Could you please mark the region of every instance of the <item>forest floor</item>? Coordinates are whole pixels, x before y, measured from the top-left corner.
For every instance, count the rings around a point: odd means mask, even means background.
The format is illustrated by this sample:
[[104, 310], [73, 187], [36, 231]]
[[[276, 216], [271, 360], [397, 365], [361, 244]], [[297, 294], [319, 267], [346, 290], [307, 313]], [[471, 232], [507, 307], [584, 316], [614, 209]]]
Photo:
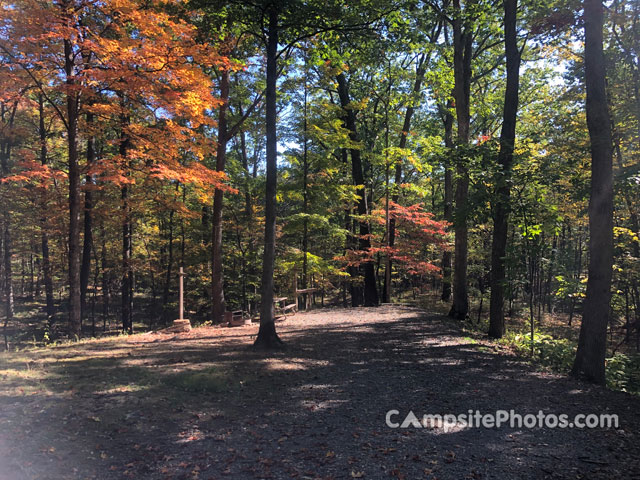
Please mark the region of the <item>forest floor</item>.
[[[640, 478], [640, 398], [575, 381], [563, 376], [537, 371], [504, 349], [481, 338], [466, 337], [456, 323], [412, 307], [386, 306], [375, 308], [317, 310], [287, 318], [277, 327], [288, 348], [271, 354], [250, 350], [258, 325], [231, 328], [203, 327], [186, 334], [142, 334], [85, 341], [0, 355], [0, 480], [45, 479], [353, 479], [435, 479]], [[521, 415], [542, 412], [569, 415], [610, 412], [619, 415], [619, 429], [493, 428], [389, 428], [384, 419], [391, 408], [399, 411], [400, 422], [411, 409], [416, 415], [514, 410]]]

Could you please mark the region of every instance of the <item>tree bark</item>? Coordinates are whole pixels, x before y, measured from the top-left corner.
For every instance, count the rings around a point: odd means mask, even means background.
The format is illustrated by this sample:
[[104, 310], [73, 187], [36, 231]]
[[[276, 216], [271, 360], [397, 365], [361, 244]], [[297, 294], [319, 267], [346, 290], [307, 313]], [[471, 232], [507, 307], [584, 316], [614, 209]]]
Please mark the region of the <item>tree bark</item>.
[[274, 294], [274, 278], [277, 202], [276, 198], [277, 182], [277, 106], [276, 102], [277, 86], [278, 13], [277, 5], [271, 4], [268, 10], [267, 69], [266, 76], [266, 180], [265, 205], [265, 228], [260, 311], [260, 327], [254, 346], [258, 348], [271, 349], [279, 346], [283, 343], [276, 333], [273, 302]]
[[[308, 245], [309, 235], [308, 220], [307, 216], [308, 212], [309, 196], [308, 185], [309, 165], [307, 133], [308, 129], [308, 86], [307, 81], [308, 57], [308, 53], [305, 49], [304, 56], [305, 68], [303, 103], [303, 199], [303, 212], [304, 216], [303, 225], [302, 250], [303, 254], [302, 281], [302, 289], [308, 289]], [[305, 310], [308, 304], [307, 299], [307, 295], [305, 292], [303, 302]], [[296, 298], [293, 300], [297, 305], [298, 301], [297, 292], [293, 291]]]
[[5, 214], [4, 217], [3, 245], [4, 249], [3, 256], [4, 264], [4, 288], [5, 312], [4, 332], [5, 348], [7, 351], [9, 347], [8, 342], [7, 331], [8, 323], [13, 319], [14, 313], [14, 295], [13, 288], [12, 267], [11, 263], [12, 257], [12, 249], [10, 229], [9, 216]]
[[504, 21], [506, 66], [507, 74], [502, 127], [500, 139], [500, 149], [497, 160], [499, 168], [493, 207], [493, 237], [492, 241], [490, 287], [491, 290], [489, 336], [495, 338], [501, 338], [505, 332], [504, 308], [505, 260], [508, 231], [511, 169], [513, 161], [519, 94], [519, 81], [520, 53], [517, 43], [517, 0], [504, 0]]
[[[447, 158], [444, 169], [444, 213], [443, 211], [444, 220], [453, 225], [453, 174], [449, 160]], [[452, 279], [452, 252], [448, 250], [443, 251], [442, 272], [443, 278], [441, 300], [447, 302], [450, 300], [452, 291], [451, 283]], [[453, 137], [453, 115], [449, 112], [453, 102], [448, 102], [446, 110], [444, 114], [445, 141], [445, 145], [448, 155], [452, 155], [454, 146]]]
[[[359, 148], [351, 148], [350, 153], [352, 162], [352, 175], [358, 197], [357, 206], [358, 215], [362, 217], [367, 215], [367, 197], [361, 157]], [[350, 105], [349, 90], [348, 82], [343, 72], [336, 76], [337, 78], [339, 95], [345, 118], [345, 124], [350, 133], [350, 139], [354, 142], [358, 142], [359, 138], [357, 132], [355, 114]], [[374, 265], [372, 261], [367, 261], [363, 263], [362, 268], [364, 272], [364, 306], [377, 306], [379, 302], [375, 276]], [[365, 252], [369, 250], [371, 246], [369, 236], [369, 227], [366, 220], [359, 220], [359, 239], [358, 246], [361, 251]]]
[[[14, 300], [13, 279], [12, 258], [13, 254], [12, 250], [11, 221], [11, 214], [8, 208], [4, 208], [2, 218], [2, 244], [3, 248], [2, 252], [4, 265], [3, 277], [4, 315], [5, 315], [4, 330], [5, 349], [9, 349], [7, 331], [8, 323], [14, 318]], [[0, 146], [0, 173], [2, 178], [8, 177], [10, 168], [9, 164], [11, 153], [12, 142], [10, 136], [2, 139]], [[4, 102], [1, 107], [2, 111], [2, 120], [9, 131], [12, 129], [17, 109], [17, 100], [11, 108], [6, 108]], [[5, 183], [4, 188], [7, 188]]]
[[163, 321], [167, 322], [166, 314], [166, 310], [169, 299], [172, 275], [173, 261], [173, 226], [174, 210], [172, 206], [169, 214], [168, 251], [167, 266], [163, 294]]
[[[93, 245], [92, 223], [93, 195], [91, 188], [93, 182], [93, 178], [91, 174], [87, 172], [84, 195], [84, 231], [82, 255], [82, 260], [80, 272], [80, 293], [82, 318], [86, 318], [86, 295], [88, 287], [91, 270], [91, 257]], [[90, 168], [95, 159], [95, 137], [90, 133], [87, 139], [87, 150], [86, 155], [87, 167]], [[87, 128], [91, 130], [94, 120], [94, 114], [89, 112], [86, 115]]]
[[102, 284], [102, 309], [103, 331], [106, 331], [106, 325], [109, 314], [110, 293], [110, 289], [108, 273], [107, 255], [106, 234], [102, 221], [100, 227], [101, 237], [101, 262]]
[[[41, 239], [42, 261], [42, 266], [46, 303], [46, 313], [50, 323], [55, 314], [55, 310], [53, 292], [53, 286], [51, 265], [49, 249], [49, 240], [48, 236], [46, 211], [47, 207], [46, 195], [46, 191], [43, 189], [41, 203], [42, 214], [41, 221]], [[40, 158], [42, 166], [47, 165], [48, 159], [47, 134], [45, 122], [44, 105], [44, 99], [42, 94], [38, 95], [39, 119]]]
[[612, 166], [612, 134], [606, 94], [605, 66], [603, 48], [603, 5], [601, 0], [584, 0], [585, 57], [586, 110], [592, 157], [591, 176], [591, 186], [589, 206], [589, 261], [587, 290], [576, 356], [572, 371], [573, 375], [582, 377], [599, 384], [605, 384], [606, 336], [610, 313], [611, 286], [613, 255], [613, 189]]
[[[462, 158], [457, 158], [457, 164], [456, 168], [457, 178], [455, 193], [455, 220], [454, 224], [455, 238], [454, 278], [453, 301], [449, 316], [458, 319], [465, 319], [469, 310], [467, 283], [468, 249], [468, 228], [467, 221], [469, 177], [468, 170], [463, 152]], [[457, 138], [459, 146], [465, 149], [469, 142], [470, 122], [470, 97], [472, 42], [473, 38], [469, 26], [463, 25], [463, 14], [460, 4], [460, 0], [453, 0], [455, 10], [453, 23], [454, 37], [454, 92], [456, 113], [458, 128]]]
[[66, 84], [69, 89], [66, 94], [67, 122], [68, 161], [69, 203], [68, 273], [69, 281], [69, 329], [71, 335], [80, 336], [82, 326], [80, 288], [80, 212], [81, 214], [79, 175], [77, 134], [79, 107], [78, 95], [75, 89], [74, 54], [71, 41], [65, 38], [64, 42]]
[[[3, 281], [4, 299], [5, 307], [4, 311], [5, 319], [3, 327], [5, 350], [9, 350], [8, 333], [7, 331], [9, 322], [14, 318], [14, 297], [12, 267], [12, 242], [10, 226], [11, 215], [6, 207], [3, 214], [3, 237], [2, 241], [3, 247], [4, 276]], [[2, 150], [0, 153], [2, 156], [1, 162], [2, 174], [3, 178], [8, 175], [9, 167], [10, 143], [8, 140], [1, 146]]]
[[[246, 145], [245, 132], [240, 130], [240, 155], [242, 162], [244, 178], [243, 184], [244, 192], [244, 219], [246, 231], [250, 232], [253, 225], [253, 210], [251, 194], [251, 176]], [[247, 278], [250, 272], [247, 258], [253, 252], [254, 244], [253, 237], [249, 235], [248, 245], [243, 252], [242, 269], [241, 273], [242, 277], [242, 302], [243, 310], [250, 312], [251, 308], [247, 293]], [[239, 109], [240, 115], [243, 115], [241, 106]]]
[[[223, 190], [216, 188], [214, 194], [212, 228], [212, 323], [221, 323], [224, 318], [224, 313], [226, 309], [224, 293], [222, 253], [222, 233], [223, 223], [222, 219], [223, 201]], [[229, 84], [230, 72], [226, 68], [221, 74], [220, 85], [220, 98], [223, 103], [219, 106], [218, 117], [218, 128], [216, 172], [224, 172], [225, 168], [228, 137], [227, 114], [229, 95]]]
[[[132, 223], [129, 193], [129, 188], [126, 182], [121, 188], [121, 205], [123, 218], [122, 223], [122, 275], [121, 298], [121, 319], [123, 332], [133, 333], [132, 318], [133, 284], [133, 275], [131, 262], [132, 246]], [[127, 159], [129, 143], [129, 138], [126, 132], [126, 127], [129, 119], [123, 116], [121, 120], [121, 134], [119, 152], [125, 168], [129, 168]]]

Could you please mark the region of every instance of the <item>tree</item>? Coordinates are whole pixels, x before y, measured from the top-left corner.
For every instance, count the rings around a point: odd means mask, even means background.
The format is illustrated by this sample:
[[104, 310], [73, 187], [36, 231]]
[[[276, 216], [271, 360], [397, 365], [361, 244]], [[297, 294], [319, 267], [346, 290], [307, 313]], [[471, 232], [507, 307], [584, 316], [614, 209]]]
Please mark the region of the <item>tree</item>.
[[[344, 111], [344, 122], [353, 146], [349, 149], [351, 158], [352, 176], [358, 198], [356, 206], [359, 217], [359, 237], [358, 242], [360, 250], [367, 251], [371, 247], [369, 226], [365, 217], [368, 213], [366, 191], [360, 149], [357, 145], [360, 140], [357, 131], [355, 113], [349, 94], [349, 83], [342, 71], [337, 75], [338, 91], [341, 105]], [[362, 265], [364, 273], [364, 306], [377, 306], [379, 301], [373, 262], [368, 260]]]
[[[81, 93], [85, 87], [82, 82], [84, 65], [77, 61], [85, 51], [81, 46], [83, 26], [78, 24], [81, 12], [71, 0], [64, 0], [50, 8], [32, 1], [18, 2], [5, 20], [11, 31], [20, 37], [20, 41], [9, 44], [2, 42], [0, 48], [14, 67], [24, 70], [27, 74], [25, 79], [43, 95], [56, 111], [65, 127], [67, 139], [68, 185], [69, 222], [68, 237], [69, 322], [69, 332], [74, 335], [81, 335], [80, 260], [80, 217], [82, 209], [80, 199], [80, 172], [78, 148], [78, 120], [81, 113]], [[61, 89], [64, 93], [64, 104], [59, 104], [52, 100], [51, 93], [52, 87]], [[49, 48], [33, 49], [33, 44], [45, 45]]]
[[504, 103], [503, 119], [498, 158], [499, 171], [497, 175], [495, 196], [493, 200], [493, 232], [491, 256], [491, 268], [490, 285], [491, 291], [489, 336], [500, 339], [504, 333], [504, 295], [506, 247], [508, 232], [509, 205], [511, 173], [515, 143], [519, 88], [519, 74], [521, 54], [517, 44], [517, 0], [504, 0], [504, 11], [505, 51], [507, 76]]
[[[223, 249], [223, 202], [224, 190], [216, 187], [214, 194], [212, 217], [212, 321], [217, 324], [223, 321], [226, 305], [224, 292]], [[235, 137], [249, 116], [259, 104], [262, 98], [262, 93], [256, 96], [253, 102], [241, 116], [234, 125], [229, 126], [230, 78], [232, 66], [227, 66], [220, 72], [219, 79], [220, 99], [221, 103], [218, 112], [218, 126], [216, 160], [216, 171], [222, 174], [225, 170], [227, 154], [227, 146], [230, 140]], [[226, 39], [227, 43], [233, 45], [234, 39]]]
[[80, 114], [80, 96], [77, 84], [78, 71], [75, 62], [78, 52], [74, 51], [75, 41], [71, 33], [76, 25], [73, 10], [74, 6], [71, 1], [61, 1], [61, 27], [65, 30], [61, 32], [64, 52], [64, 79], [66, 87], [66, 118], [69, 172], [68, 174], [69, 194], [69, 324], [71, 333], [80, 336], [82, 324], [80, 274], [80, 216], [81, 212], [80, 193], [80, 176], [78, 152], [78, 121]]
[[[17, 92], [13, 92], [13, 96], [0, 100], [0, 178], [4, 181], [10, 174], [11, 153], [15, 142], [15, 134], [14, 129], [15, 119], [21, 95]], [[4, 270], [3, 281], [4, 313], [5, 317], [4, 328], [5, 349], [8, 349], [8, 341], [6, 332], [9, 321], [13, 320], [14, 312], [14, 300], [12, 266], [12, 253], [11, 216], [9, 208], [5, 203], [2, 218], [2, 257]], [[3, 202], [9, 202], [8, 185], [2, 184]]]
[[605, 383], [605, 365], [607, 330], [610, 314], [611, 285], [613, 257], [613, 187], [612, 164], [612, 137], [606, 90], [605, 63], [603, 49], [603, 5], [601, 0], [584, 0], [584, 32], [585, 36], [584, 71], [587, 96], [586, 104], [587, 122], [591, 147], [591, 185], [589, 205], [589, 268], [586, 297], [575, 361], [572, 370], [573, 374], [601, 384]]
[[[278, 70], [277, 61], [281, 54], [286, 54], [301, 41], [321, 32], [327, 32], [345, 28], [355, 29], [362, 28], [362, 23], [349, 23], [350, 17], [345, 14], [346, 20], [341, 20], [344, 10], [341, 5], [335, 5], [335, 9], [327, 8], [326, 4], [320, 4], [313, 2], [290, 2], [268, 1], [262, 10], [262, 17], [267, 19], [265, 43], [267, 69], [265, 94], [266, 150], [265, 221], [265, 228], [260, 313], [260, 329], [254, 345], [260, 348], [271, 348], [279, 346], [283, 343], [276, 334], [273, 301], [277, 204], [276, 200], [277, 184], [277, 114], [276, 103]], [[279, 53], [278, 48], [278, 41], [283, 30], [288, 36], [284, 40], [290, 40]], [[370, 290], [368, 302], [377, 304], [377, 291]], [[281, 23], [289, 28], [282, 28]]]
[[[219, 65], [227, 62], [208, 45], [195, 42], [195, 28], [156, 5], [139, 6], [132, 2], [86, 2], [79, 6], [69, 0], [50, 6], [26, 0], [15, 3], [15, 8], [3, 11], [3, 25], [20, 40], [12, 43], [3, 36], [0, 48], [11, 68], [23, 70], [25, 88], [35, 88], [56, 113], [66, 129], [69, 203], [68, 267], [69, 285], [69, 328], [72, 335], [81, 334], [81, 291], [87, 287], [91, 237], [91, 209], [87, 209], [85, 217], [85, 275], [81, 281], [80, 243], [81, 205], [79, 144], [83, 133], [87, 133], [87, 164], [83, 166], [90, 184], [94, 175], [99, 176], [102, 183], [112, 182], [120, 187], [122, 207], [123, 264], [122, 301], [123, 328], [131, 331], [132, 265], [130, 261], [133, 218], [130, 213], [130, 191], [136, 180], [130, 175], [133, 160], [144, 166], [149, 178], [193, 183], [215, 187], [220, 184], [220, 176], [202, 166], [203, 150], [212, 145], [203, 138], [204, 125], [210, 122], [205, 109], [217, 106], [209, 91], [210, 81], [199, 65]], [[95, 136], [102, 135], [103, 143], [112, 143], [109, 137], [115, 131], [121, 140], [117, 149], [107, 149], [108, 154], [96, 161]], [[89, 126], [79, 133], [80, 117], [86, 112]], [[86, 186], [85, 205], [92, 206], [91, 186]], [[100, 117], [102, 130], [91, 127], [95, 116]]]
[[[79, 333], [76, 294], [79, 290], [81, 320], [96, 335], [96, 313], [104, 329], [132, 331], [134, 320], [155, 328], [176, 313], [176, 266], [183, 266], [189, 276], [186, 302], [191, 320], [221, 322], [226, 310], [260, 311], [261, 326], [255, 347], [279, 348], [272, 298], [313, 288], [313, 302], [375, 305], [378, 301], [449, 300], [455, 292], [451, 315], [465, 319], [477, 305], [477, 319], [491, 290], [490, 335], [502, 336], [507, 305], [516, 329], [525, 315], [529, 327], [545, 330], [545, 313], [565, 315], [570, 324], [584, 312], [586, 332], [594, 300], [583, 303], [587, 261], [598, 264], [586, 251], [588, 190], [593, 186], [591, 223], [607, 219], [597, 208], [599, 172], [589, 178], [589, 130], [595, 131], [593, 82], [589, 80], [589, 129], [585, 117], [581, 54], [575, 47], [577, 17], [572, 6], [478, 0], [429, 2], [370, 0], [352, 2], [304, 0], [141, 1], [136, 0], [18, 0], [0, 11], [0, 193], [5, 207], [0, 213], [0, 292], [21, 309], [37, 312], [36, 340]], [[627, 344], [639, 330], [638, 231], [638, 136], [637, 0], [615, 0], [604, 14], [603, 37], [614, 176], [615, 240], [609, 333], [614, 341], [623, 327]], [[447, 243], [455, 232], [455, 262]], [[594, 273], [589, 293], [600, 292]], [[524, 29], [537, 40], [523, 43]], [[592, 348], [583, 338], [580, 354]], [[593, 140], [594, 158], [603, 151]], [[20, 322], [10, 322], [8, 337]], [[69, 322], [56, 322], [70, 312]]]
[[[46, 302], [46, 312], [50, 322], [55, 312], [53, 293], [53, 284], [51, 262], [49, 251], [49, 238], [46, 214], [47, 206], [47, 197], [46, 199], [47, 184], [46, 179], [43, 183], [41, 198], [41, 234], [42, 268], [43, 272]], [[47, 165], [48, 161], [48, 134], [46, 126], [45, 113], [45, 101], [42, 93], [38, 93], [38, 135], [40, 143], [40, 163], [43, 168]]]
[[373, 210], [371, 214], [372, 224], [385, 225], [388, 215], [396, 221], [397, 237], [394, 246], [390, 246], [376, 235], [371, 235], [371, 247], [364, 250], [350, 251], [341, 259], [349, 265], [358, 266], [371, 261], [376, 254], [383, 253], [386, 258], [391, 258], [406, 274], [423, 280], [438, 273], [440, 269], [431, 261], [429, 261], [429, 257], [436, 257], [441, 251], [445, 243], [445, 224], [433, 219], [434, 215], [424, 210], [424, 205], [419, 203], [405, 207], [392, 202], [387, 206], [385, 201], [385, 207]]
[[275, 330], [274, 306], [273, 300], [276, 229], [277, 148], [277, 112], [276, 107], [277, 83], [277, 60], [279, 25], [279, 6], [272, 2], [267, 9], [268, 23], [266, 53], [267, 60], [265, 113], [266, 117], [266, 181], [265, 204], [265, 228], [260, 311], [260, 327], [254, 346], [262, 348], [274, 348], [282, 343]]
[[[453, 223], [453, 174], [449, 159], [446, 159], [444, 167], [444, 174], [443, 217], [448, 223]], [[447, 249], [443, 252], [442, 267], [443, 283], [442, 287], [441, 300], [447, 302], [451, 299], [452, 257], [451, 250]], [[453, 124], [454, 120], [451, 111], [452, 104], [449, 100], [446, 106], [442, 108], [442, 119], [445, 131], [444, 140], [448, 155], [452, 153], [454, 149], [453, 132]]]
[[[415, 74], [410, 97], [407, 101], [404, 117], [398, 143], [398, 148], [400, 152], [407, 147], [407, 141], [412, 124], [412, 119], [415, 113], [419, 109], [424, 79], [431, 59], [434, 53], [433, 46], [437, 44], [444, 25], [444, 19], [440, 18], [431, 19], [428, 15], [427, 20], [430, 24], [430, 30], [425, 26], [421, 25], [420, 16], [418, 16], [417, 24], [409, 27], [418, 30], [425, 30], [425, 38], [420, 39], [428, 45], [421, 45], [422, 53], [418, 55], [415, 64]], [[392, 261], [387, 257], [383, 291], [383, 302], [389, 303], [391, 299]], [[402, 161], [398, 161], [395, 166], [394, 181], [396, 188], [390, 200], [396, 204], [399, 200], [400, 192], [398, 187], [402, 182], [402, 176], [403, 168]], [[393, 247], [395, 242], [395, 234], [396, 222], [395, 218], [389, 218], [388, 223], [387, 242], [389, 247]], [[406, 50], [412, 47], [412, 42], [407, 45], [401, 43], [399, 47]], [[413, 40], [410, 33], [406, 31], [401, 31], [400, 37], [406, 36]], [[388, 132], [389, 122], [386, 118], [386, 126]], [[389, 91], [391, 88], [391, 83], [389, 83]]]
[[[470, 126], [470, 105], [471, 65], [473, 53], [473, 25], [467, 10], [463, 11], [459, 0], [453, 0], [453, 41], [454, 55], [453, 59], [454, 75], [454, 94], [457, 123], [457, 144], [464, 149], [469, 142]], [[455, 218], [454, 222], [455, 236], [454, 269], [453, 303], [448, 316], [458, 319], [465, 319], [468, 312], [467, 274], [468, 236], [467, 213], [468, 205], [469, 176], [464, 156], [465, 152], [462, 157], [457, 159], [456, 172], [457, 176], [455, 192]], [[471, 8], [473, 4], [468, 4], [466, 8]]]
[[[224, 317], [224, 313], [226, 309], [225, 304], [223, 284], [222, 253], [222, 211], [223, 193], [222, 189], [215, 189], [212, 220], [213, 226], [212, 246], [213, 250], [212, 261], [212, 311], [213, 315], [212, 319], [214, 323], [220, 323]], [[227, 112], [229, 97], [229, 85], [230, 71], [227, 69], [221, 72], [220, 79], [220, 98], [223, 102], [219, 109], [218, 116], [218, 142], [216, 158], [216, 171], [220, 172], [224, 172], [226, 160], [226, 153], [228, 137], [227, 116]]]

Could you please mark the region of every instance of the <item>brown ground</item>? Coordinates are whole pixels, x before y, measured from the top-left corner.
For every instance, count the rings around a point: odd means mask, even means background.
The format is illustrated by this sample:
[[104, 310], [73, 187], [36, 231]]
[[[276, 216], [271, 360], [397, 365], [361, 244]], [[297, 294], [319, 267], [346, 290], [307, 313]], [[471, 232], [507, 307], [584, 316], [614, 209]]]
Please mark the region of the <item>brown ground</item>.
[[[256, 325], [234, 328], [200, 328], [182, 335], [143, 334], [0, 355], [0, 480], [43, 479], [330, 479], [419, 479], [640, 478], [640, 454], [637, 436], [640, 424], [640, 399], [535, 370], [486, 341], [464, 337], [454, 323], [414, 308], [385, 306], [375, 309], [327, 309], [294, 316], [277, 325], [288, 349], [268, 355], [248, 349], [257, 333]], [[439, 429], [390, 429], [384, 422], [389, 409], [417, 413], [464, 413], [471, 409], [485, 413], [513, 409], [520, 413], [618, 413], [621, 428], [600, 430], [558, 429], [464, 429], [446, 433]]]

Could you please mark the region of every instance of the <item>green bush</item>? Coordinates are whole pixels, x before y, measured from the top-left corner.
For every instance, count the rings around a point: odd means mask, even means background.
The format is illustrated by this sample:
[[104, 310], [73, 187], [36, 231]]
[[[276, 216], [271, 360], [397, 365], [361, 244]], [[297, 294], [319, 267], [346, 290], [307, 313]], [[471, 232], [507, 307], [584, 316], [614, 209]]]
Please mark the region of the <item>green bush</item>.
[[635, 394], [640, 394], [640, 355], [629, 355], [618, 353], [612, 357], [608, 358], [606, 364], [606, 376], [607, 386], [613, 390], [617, 390]]
[[[536, 330], [534, 331], [533, 340], [534, 345], [533, 352], [534, 359], [543, 365], [557, 371], [566, 372], [570, 370], [575, 354], [575, 344], [567, 339], [556, 339], [549, 335]], [[511, 332], [506, 335], [503, 342], [515, 348], [516, 352], [521, 355], [531, 356], [531, 333], [515, 333]]]
[[[568, 373], [571, 369], [575, 357], [576, 343], [568, 339], [556, 339], [549, 335], [536, 330], [533, 337], [534, 343], [534, 353], [533, 360], [543, 366], [562, 373]], [[640, 355], [629, 355], [618, 353], [606, 359], [606, 380], [609, 389], [640, 395]], [[513, 347], [518, 355], [531, 357], [531, 336], [529, 332], [525, 333], [509, 332], [500, 342]]]

